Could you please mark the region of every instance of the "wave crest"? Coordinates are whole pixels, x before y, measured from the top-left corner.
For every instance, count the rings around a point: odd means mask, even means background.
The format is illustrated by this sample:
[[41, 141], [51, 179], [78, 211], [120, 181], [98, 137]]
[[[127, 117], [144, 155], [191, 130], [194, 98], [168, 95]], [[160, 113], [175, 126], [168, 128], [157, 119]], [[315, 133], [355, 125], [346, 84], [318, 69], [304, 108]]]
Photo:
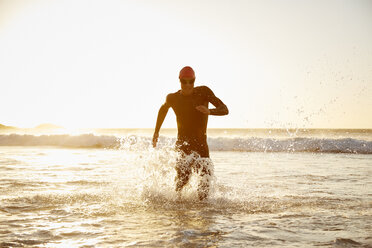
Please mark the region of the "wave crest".
[[[209, 137], [208, 142], [211, 151], [231, 151], [254, 152], [301, 152], [324, 153], [344, 153], [367, 154], [372, 154], [372, 141], [349, 138], [336, 139], [324, 138], [290, 138], [286, 139], [264, 138], [250, 137], [244, 138], [230, 137]], [[66, 134], [60, 135], [31, 135], [10, 134], [6, 135], [0, 135], [0, 146], [50, 146], [80, 148], [108, 148], [128, 150], [136, 150], [151, 149], [151, 137], [135, 135], [130, 135], [123, 137], [104, 135], [85, 134], [77, 135], [70, 135]], [[161, 137], [159, 141], [159, 147], [172, 146], [175, 142], [175, 138]]]

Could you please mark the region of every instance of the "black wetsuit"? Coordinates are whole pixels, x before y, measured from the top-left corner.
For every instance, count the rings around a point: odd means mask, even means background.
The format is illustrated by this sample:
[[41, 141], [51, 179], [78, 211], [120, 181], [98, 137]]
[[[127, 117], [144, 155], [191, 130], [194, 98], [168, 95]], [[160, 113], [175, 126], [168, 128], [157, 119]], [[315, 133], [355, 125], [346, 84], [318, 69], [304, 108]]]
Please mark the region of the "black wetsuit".
[[178, 135], [176, 144], [177, 148], [187, 154], [194, 152], [196, 152], [202, 157], [209, 157], [209, 149], [207, 143], [207, 137], [206, 132], [208, 119], [208, 115], [202, 113], [195, 108], [198, 106], [203, 105], [208, 108], [208, 103], [212, 103], [216, 107], [224, 104], [220, 99], [216, 97], [212, 91], [205, 86], [194, 87], [192, 94], [188, 96], [182, 95], [180, 90], [174, 93], [169, 94], [166, 99], [166, 105], [174, 110], [177, 119]]

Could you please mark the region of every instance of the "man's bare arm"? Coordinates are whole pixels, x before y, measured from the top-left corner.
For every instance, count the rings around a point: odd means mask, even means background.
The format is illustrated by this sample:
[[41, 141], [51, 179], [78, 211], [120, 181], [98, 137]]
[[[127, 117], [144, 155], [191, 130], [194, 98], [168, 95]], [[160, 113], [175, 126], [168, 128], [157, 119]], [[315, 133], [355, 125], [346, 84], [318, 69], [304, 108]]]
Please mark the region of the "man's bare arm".
[[169, 107], [165, 102], [160, 108], [158, 113], [156, 125], [154, 133], [152, 143], [154, 148], [156, 146], [158, 140], [159, 134], [160, 129], [165, 118], [167, 114]]

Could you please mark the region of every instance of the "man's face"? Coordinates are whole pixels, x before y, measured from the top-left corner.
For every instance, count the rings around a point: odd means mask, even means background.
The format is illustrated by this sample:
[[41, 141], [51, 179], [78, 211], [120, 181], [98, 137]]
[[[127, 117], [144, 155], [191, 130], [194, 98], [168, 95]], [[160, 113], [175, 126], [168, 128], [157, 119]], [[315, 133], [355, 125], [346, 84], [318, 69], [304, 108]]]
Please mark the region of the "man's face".
[[194, 86], [195, 78], [181, 78], [180, 80], [181, 84], [181, 88], [182, 94], [187, 95], [191, 95], [193, 91]]

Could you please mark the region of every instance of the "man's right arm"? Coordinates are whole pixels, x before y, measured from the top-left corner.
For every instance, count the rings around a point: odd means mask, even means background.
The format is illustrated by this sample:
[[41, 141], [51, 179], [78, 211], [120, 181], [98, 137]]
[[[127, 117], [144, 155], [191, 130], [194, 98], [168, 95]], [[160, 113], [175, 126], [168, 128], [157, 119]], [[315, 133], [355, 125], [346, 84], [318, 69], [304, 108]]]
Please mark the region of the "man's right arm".
[[156, 125], [154, 133], [152, 143], [154, 148], [156, 146], [158, 140], [159, 134], [160, 129], [165, 118], [170, 107], [169, 103], [168, 102], [168, 97], [167, 95], [167, 99], [165, 103], [160, 107], [157, 118]]

